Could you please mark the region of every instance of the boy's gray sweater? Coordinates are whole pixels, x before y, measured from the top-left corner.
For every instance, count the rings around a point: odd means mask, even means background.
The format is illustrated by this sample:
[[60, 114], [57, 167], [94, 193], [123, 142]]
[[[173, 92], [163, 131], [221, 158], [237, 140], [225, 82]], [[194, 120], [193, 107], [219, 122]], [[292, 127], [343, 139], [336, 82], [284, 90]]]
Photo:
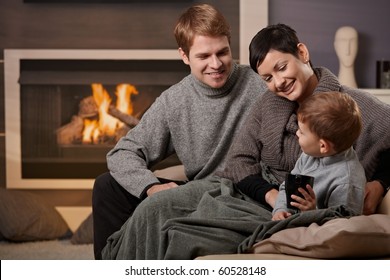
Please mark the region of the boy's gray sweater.
[[[315, 178], [313, 189], [316, 196], [317, 208], [321, 209], [344, 205], [355, 215], [361, 215], [363, 210], [364, 198], [364, 193], [366, 181], [363, 167], [360, 163], [357, 155], [352, 146], [350, 149], [332, 156], [319, 158], [313, 157], [306, 154], [302, 153], [291, 173], [311, 176]], [[296, 212], [288, 208], [286, 198], [285, 181], [280, 186], [277, 201], [272, 213], [280, 211], [287, 211], [292, 213]]]

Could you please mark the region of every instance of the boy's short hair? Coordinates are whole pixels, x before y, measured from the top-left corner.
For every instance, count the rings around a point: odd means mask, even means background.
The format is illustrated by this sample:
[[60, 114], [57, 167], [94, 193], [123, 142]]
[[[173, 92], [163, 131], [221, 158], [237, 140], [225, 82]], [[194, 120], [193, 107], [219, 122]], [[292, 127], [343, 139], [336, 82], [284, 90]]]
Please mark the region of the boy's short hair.
[[195, 35], [199, 35], [215, 37], [224, 36], [228, 38], [230, 44], [231, 34], [230, 26], [224, 16], [216, 9], [212, 6], [207, 4], [199, 4], [191, 7], [181, 15], [177, 22], [174, 32], [174, 34], [178, 45], [188, 57], [189, 51], [193, 43]]
[[297, 112], [298, 117], [298, 121], [306, 124], [311, 132], [315, 133], [320, 138], [330, 141], [334, 146], [335, 152], [341, 152], [351, 147], [359, 136], [362, 129], [362, 120], [359, 108], [356, 102], [347, 94], [339, 92], [324, 92], [322, 93], [314, 93], [303, 102], [300, 105]]

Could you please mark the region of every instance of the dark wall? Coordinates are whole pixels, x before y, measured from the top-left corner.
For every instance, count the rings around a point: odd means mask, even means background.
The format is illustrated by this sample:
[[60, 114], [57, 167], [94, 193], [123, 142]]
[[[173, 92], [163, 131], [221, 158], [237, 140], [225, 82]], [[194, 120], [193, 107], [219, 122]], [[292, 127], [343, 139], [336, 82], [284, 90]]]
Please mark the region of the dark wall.
[[[0, 0], [0, 49], [11, 48], [50, 48], [57, 49], [66, 48], [75, 49], [79, 48], [84, 49], [176, 49], [176, 44], [173, 34], [173, 28], [178, 17], [188, 6], [205, 1], [188, 0], [176, 1], [163, 0], [157, 1], [130, 1], [126, 4], [120, 3], [111, 3], [107, 0], [105, 4], [93, 3], [56, 3], [52, 4], [42, 3], [23, 3], [23, 0]], [[206, 2], [215, 6], [226, 16], [232, 27], [232, 46], [235, 58], [238, 58], [238, 24], [239, 0], [210, 0]]]
[[362, 0], [328, 0], [324, 1], [314, 0], [269, 0], [269, 23], [286, 23], [296, 30], [300, 39], [309, 47], [312, 61], [315, 65], [328, 67], [331, 71], [337, 75], [339, 67], [338, 60], [333, 45], [335, 32], [340, 26], [349, 25], [354, 27], [359, 32], [359, 48], [357, 57], [355, 61], [355, 73], [358, 86], [364, 88], [375, 88], [376, 84], [376, 61], [381, 59], [390, 60], [390, 18], [389, 14], [390, 8], [390, 1], [386, 0], [376, 0], [372, 1]]

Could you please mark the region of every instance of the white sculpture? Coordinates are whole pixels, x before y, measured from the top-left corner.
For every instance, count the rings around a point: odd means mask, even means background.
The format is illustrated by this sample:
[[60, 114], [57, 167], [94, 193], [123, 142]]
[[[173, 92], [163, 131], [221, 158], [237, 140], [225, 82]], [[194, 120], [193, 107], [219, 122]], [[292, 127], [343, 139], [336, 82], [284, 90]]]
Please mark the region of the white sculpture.
[[356, 78], [355, 80], [354, 65], [355, 60], [358, 50], [358, 32], [353, 27], [349, 26], [343, 26], [338, 29], [335, 34], [334, 47], [339, 60], [339, 72], [338, 77], [341, 84], [357, 88]]

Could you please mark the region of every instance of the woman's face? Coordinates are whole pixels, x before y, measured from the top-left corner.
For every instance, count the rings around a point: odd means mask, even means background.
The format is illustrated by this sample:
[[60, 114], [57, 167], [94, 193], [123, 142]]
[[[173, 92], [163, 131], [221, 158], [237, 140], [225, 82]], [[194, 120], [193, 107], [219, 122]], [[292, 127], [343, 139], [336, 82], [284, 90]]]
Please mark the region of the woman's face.
[[266, 83], [269, 89], [277, 95], [299, 103], [312, 94], [317, 83], [317, 79], [309, 62], [309, 54], [306, 47], [302, 44], [298, 44], [299, 54], [297, 57], [289, 53], [285, 53], [271, 49], [267, 54], [263, 62], [258, 66], [257, 71], [260, 76]]

